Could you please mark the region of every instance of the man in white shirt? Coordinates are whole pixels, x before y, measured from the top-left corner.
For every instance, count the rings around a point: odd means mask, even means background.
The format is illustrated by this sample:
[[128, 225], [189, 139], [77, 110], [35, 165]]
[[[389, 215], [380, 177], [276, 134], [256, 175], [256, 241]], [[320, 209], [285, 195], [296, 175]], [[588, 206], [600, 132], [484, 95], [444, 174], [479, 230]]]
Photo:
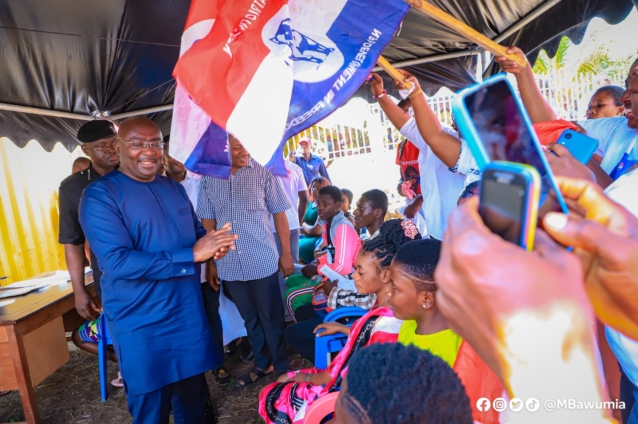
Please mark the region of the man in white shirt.
[[[408, 210], [411, 205], [420, 206], [424, 216], [429, 236], [442, 241], [449, 215], [456, 207], [458, 197], [465, 185], [466, 177], [454, 172], [440, 159], [434, 153], [421, 134], [414, 118], [400, 108], [386, 95], [381, 78], [377, 74], [372, 74], [371, 88], [381, 107], [395, 127], [399, 129], [400, 133], [414, 144], [420, 150], [419, 159], [420, 184], [422, 194], [420, 202], [418, 198], [406, 209], [406, 216], [410, 217]], [[427, 104], [424, 94], [419, 90], [410, 95], [415, 113], [417, 115], [417, 104], [422, 96], [423, 103]], [[459, 149], [457, 151], [452, 165], [457, 163]], [[454, 138], [458, 144], [458, 138]]]
[[[299, 166], [292, 162], [284, 160], [287, 176], [276, 176], [280, 182], [288, 199], [293, 206], [286, 211], [290, 232], [290, 245], [294, 264], [299, 264], [299, 231], [308, 203], [308, 195], [303, 172]], [[272, 231], [275, 235], [275, 239], [280, 255], [281, 253], [281, 246], [277, 237], [273, 219], [271, 217], [271, 225]], [[283, 273], [280, 273], [279, 277], [282, 296], [285, 294], [286, 288]]]

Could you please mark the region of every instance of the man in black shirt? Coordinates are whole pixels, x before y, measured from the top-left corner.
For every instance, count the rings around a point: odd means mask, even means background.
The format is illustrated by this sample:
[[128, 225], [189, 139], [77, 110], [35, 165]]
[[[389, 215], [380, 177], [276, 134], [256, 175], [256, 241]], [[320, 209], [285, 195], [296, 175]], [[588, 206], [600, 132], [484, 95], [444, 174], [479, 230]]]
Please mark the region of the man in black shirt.
[[[85, 252], [84, 252], [85, 236], [78, 219], [78, 210], [81, 196], [85, 188], [92, 182], [116, 168], [119, 163], [119, 157], [115, 148], [117, 129], [113, 122], [106, 120], [96, 120], [85, 123], [78, 131], [77, 138], [82, 144], [81, 149], [92, 161], [87, 169], [73, 174], [62, 181], [59, 191], [59, 211], [60, 215], [59, 236], [59, 243], [64, 245], [66, 263], [70, 276], [74, 292], [76, 309], [83, 318], [90, 320], [96, 319], [100, 312], [94, 301], [85, 289], [84, 280]], [[100, 283], [101, 272], [98, 267], [97, 260], [91, 250], [90, 257], [91, 267], [93, 271], [94, 286], [99, 300], [101, 297]]]

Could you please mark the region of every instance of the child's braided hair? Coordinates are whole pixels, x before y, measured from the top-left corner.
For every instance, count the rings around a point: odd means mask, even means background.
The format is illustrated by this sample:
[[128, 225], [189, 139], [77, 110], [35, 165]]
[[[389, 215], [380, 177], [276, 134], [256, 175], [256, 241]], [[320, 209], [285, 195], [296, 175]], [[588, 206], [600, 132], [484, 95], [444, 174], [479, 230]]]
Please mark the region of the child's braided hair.
[[389, 267], [395, 254], [402, 245], [414, 240], [421, 240], [421, 235], [417, 232], [411, 239], [410, 235], [406, 235], [405, 225], [401, 224], [405, 221], [401, 219], [392, 219], [383, 223], [379, 230], [379, 235], [365, 242], [362, 247], [363, 254], [374, 254], [379, 261], [379, 266], [381, 269]]

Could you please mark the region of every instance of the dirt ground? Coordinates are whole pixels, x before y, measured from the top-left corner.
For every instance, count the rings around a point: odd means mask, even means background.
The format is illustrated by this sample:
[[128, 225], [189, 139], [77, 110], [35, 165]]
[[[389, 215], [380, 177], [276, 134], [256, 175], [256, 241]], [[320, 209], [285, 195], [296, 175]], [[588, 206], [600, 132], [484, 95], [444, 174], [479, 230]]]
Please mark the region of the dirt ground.
[[[34, 389], [43, 424], [124, 424], [132, 421], [128, 412], [126, 398], [122, 389], [113, 388], [109, 383], [109, 397], [106, 403], [101, 403], [97, 357], [79, 350], [70, 342], [71, 360]], [[212, 400], [216, 403], [220, 424], [263, 423], [258, 414], [258, 395], [261, 388], [275, 380], [274, 374], [265, 378], [246, 388], [236, 388], [234, 379], [228, 386], [219, 386], [209, 371], [207, 378]], [[24, 420], [19, 392], [14, 391], [0, 397], [0, 422], [18, 422]], [[246, 364], [239, 361], [238, 354], [226, 358], [226, 365], [232, 377], [239, 377], [251, 368], [251, 363]], [[297, 355], [291, 355], [292, 367], [296, 369], [304, 367], [303, 360]], [[117, 365], [109, 362], [109, 381], [117, 376]]]

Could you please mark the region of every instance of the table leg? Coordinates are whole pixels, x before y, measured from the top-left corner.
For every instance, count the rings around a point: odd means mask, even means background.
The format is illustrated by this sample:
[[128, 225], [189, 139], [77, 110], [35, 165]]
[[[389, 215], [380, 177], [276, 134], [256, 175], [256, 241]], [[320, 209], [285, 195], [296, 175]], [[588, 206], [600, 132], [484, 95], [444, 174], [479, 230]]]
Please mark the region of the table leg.
[[36, 402], [35, 395], [23, 340], [23, 335], [21, 334], [20, 329], [13, 325], [7, 326], [7, 332], [14, 364], [14, 368], [23, 406], [25, 416], [27, 424], [40, 424], [40, 417]]

